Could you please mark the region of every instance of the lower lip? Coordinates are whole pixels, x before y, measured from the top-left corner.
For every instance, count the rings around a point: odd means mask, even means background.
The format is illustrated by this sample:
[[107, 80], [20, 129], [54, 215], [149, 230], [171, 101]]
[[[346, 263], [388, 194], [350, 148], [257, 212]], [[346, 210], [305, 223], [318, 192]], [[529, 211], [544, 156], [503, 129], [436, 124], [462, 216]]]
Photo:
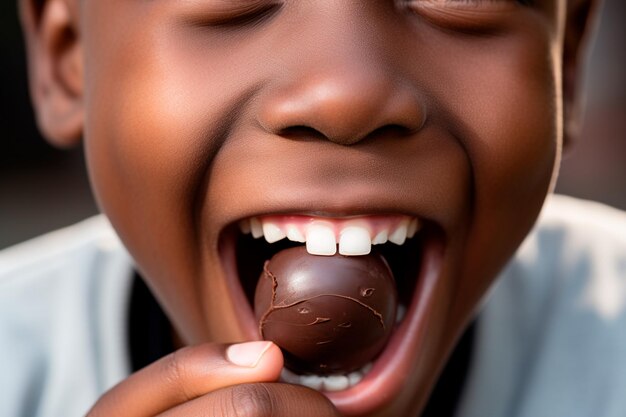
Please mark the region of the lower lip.
[[351, 416], [364, 415], [385, 406], [396, 398], [405, 384], [417, 357], [419, 359], [423, 339], [425, 319], [434, 301], [432, 295], [441, 270], [443, 250], [441, 245], [431, 238], [424, 247], [423, 259], [418, 278], [418, 282], [409, 307], [404, 319], [392, 336], [386, 348], [375, 362], [371, 372], [357, 385], [347, 390], [339, 392], [329, 392], [325, 394], [344, 415]]
[[[385, 349], [374, 363], [373, 368], [360, 383], [344, 391], [323, 393], [345, 416], [354, 416], [365, 415], [384, 407], [396, 398], [405, 384], [416, 359], [420, 356], [420, 348], [425, 330], [425, 319], [434, 301], [433, 293], [440, 274], [443, 254], [443, 245], [436, 239], [428, 239], [425, 245], [417, 283], [409, 308], [402, 322], [395, 331]], [[246, 314], [241, 314], [243, 329], [249, 340], [259, 340], [258, 328], [251, 306], [246, 297], [239, 281], [236, 265], [235, 240], [238, 232], [234, 231], [228, 235], [228, 241], [223, 243], [221, 256], [227, 279], [227, 284], [235, 305], [246, 310]]]
[[244, 332], [247, 340], [260, 340], [259, 330], [252, 307], [245, 295], [238, 276], [236, 257], [236, 240], [239, 232], [235, 226], [225, 233], [225, 241], [219, 243], [220, 251], [220, 256], [226, 279], [226, 284], [230, 293], [233, 304], [238, 313], [237, 316], [241, 318]]

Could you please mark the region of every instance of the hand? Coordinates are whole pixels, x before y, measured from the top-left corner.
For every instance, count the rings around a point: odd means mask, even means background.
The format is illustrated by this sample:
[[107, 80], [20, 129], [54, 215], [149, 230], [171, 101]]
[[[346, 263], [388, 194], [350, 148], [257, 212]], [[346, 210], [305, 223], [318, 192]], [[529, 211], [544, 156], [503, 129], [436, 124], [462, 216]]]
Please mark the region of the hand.
[[276, 345], [270, 342], [251, 342], [229, 346], [210, 344], [183, 348], [133, 374], [104, 394], [89, 412], [87, 417], [106, 417], [115, 416], [132, 417], [219, 416], [256, 417], [267, 416], [336, 417], [341, 416], [331, 403], [320, 393], [302, 386], [276, 383], [283, 365], [282, 353]]

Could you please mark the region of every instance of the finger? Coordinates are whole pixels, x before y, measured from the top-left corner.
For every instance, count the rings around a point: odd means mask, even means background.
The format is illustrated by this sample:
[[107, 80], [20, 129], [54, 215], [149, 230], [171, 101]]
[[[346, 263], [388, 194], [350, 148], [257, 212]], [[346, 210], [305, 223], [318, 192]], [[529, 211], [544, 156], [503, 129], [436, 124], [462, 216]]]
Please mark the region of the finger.
[[319, 392], [303, 386], [278, 383], [256, 383], [232, 386], [207, 394], [192, 401], [183, 404], [158, 416], [161, 417], [201, 417], [215, 416], [226, 417], [230, 416], [235, 417], [340, 417], [342, 416], [329, 400]]
[[133, 417], [151, 417], [176, 406], [213, 391], [236, 384], [274, 381], [278, 379], [283, 363], [283, 358], [279, 348], [271, 342], [251, 342], [229, 346], [210, 344], [184, 348], [173, 353], [137, 372], [113, 388], [100, 398], [87, 417], [100, 417], [118, 415]]

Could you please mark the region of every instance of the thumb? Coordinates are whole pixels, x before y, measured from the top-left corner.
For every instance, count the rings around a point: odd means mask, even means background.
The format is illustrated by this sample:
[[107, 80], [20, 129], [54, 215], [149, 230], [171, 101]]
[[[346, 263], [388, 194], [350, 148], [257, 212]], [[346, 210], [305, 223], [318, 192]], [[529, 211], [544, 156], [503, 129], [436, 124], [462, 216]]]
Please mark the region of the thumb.
[[269, 350], [276, 347], [272, 342], [262, 341], [257, 342], [250, 342], [235, 344], [228, 346], [225, 351], [225, 357], [231, 364], [248, 368], [256, 368], [256, 372], [263, 372], [267, 370], [273, 370], [277, 367], [280, 369], [283, 365], [282, 355], [279, 356], [271, 353], [266, 355]]

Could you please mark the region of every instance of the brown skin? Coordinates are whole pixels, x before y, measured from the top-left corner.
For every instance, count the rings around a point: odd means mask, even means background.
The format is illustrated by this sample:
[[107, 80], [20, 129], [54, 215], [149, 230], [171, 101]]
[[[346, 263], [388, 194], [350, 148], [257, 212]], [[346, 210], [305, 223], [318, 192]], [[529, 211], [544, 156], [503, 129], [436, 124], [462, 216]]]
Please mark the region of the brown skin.
[[[223, 366], [223, 348], [212, 343], [229, 343], [253, 339], [241, 317], [241, 306], [234, 303], [219, 252], [220, 232], [241, 218], [265, 213], [314, 212], [335, 216], [386, 212], [415, 214], [440, 226], [445, 238], [444, 258], [421, 334], [403, 390], [371, 416], [414, 415], [420, 411], [452, 347], [495, 277], [530, 229], [556, 177], [564, 135], [568, 140], [575, 124], [579, 52], [592, 0], [538, 0], [531, 7], [509, 0], [474, 2], [414, 1], [282, 1], [261, 20], [236, 20], [241, 13], [259, 14], [270, 1], [216, 0], [159, 1], [23, 0], [21, 6], [31, 68], [31, 88], [41, 129], [54, 144], [68, 147], [84, 137], [91, 181], [102, 210], [108, 215], [186, 344], [199, 346], [130, 377], [99, 401], [92, 415], [104, 415], [124, 403], [124, 416], [150, 416], [169, 409], [169, 416], [218, 407], [233, 398], [253, 398], [251, 409], [273, 404], [275, 415], [291, 415], [288, 407], [306, 402], [318, 417], [336, 413], [320, 393], [283, 384], [233, 385], [275, 380], [283, 361], [277, 348], [269, 351], [257, 367], [243, 372]], [[209, 386], [196, 372], [209, 376], [218, 368], [227, 373], [220, 386]], [[155, 410], [149, 403], [161, 395], [165, 399]], [[187, 370], [171, 379], [171, 369]], [[143, 388], [156, 382], [155, 392]]]

